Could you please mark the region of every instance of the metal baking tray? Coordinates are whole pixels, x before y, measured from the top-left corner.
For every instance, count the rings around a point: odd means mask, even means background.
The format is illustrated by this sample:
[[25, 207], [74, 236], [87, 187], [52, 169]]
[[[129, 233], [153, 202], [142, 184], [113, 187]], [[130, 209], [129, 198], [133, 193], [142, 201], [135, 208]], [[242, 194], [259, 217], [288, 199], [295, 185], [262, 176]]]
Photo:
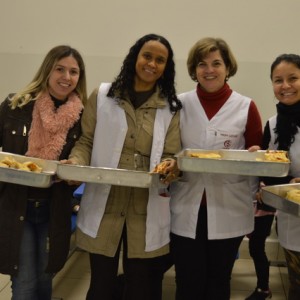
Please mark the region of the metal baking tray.
[[[245, 150], [230, 150], [224, 149], [218, 150], [196, 149], [184, 149], [176, 155], [179, 169], [183, 171], [194, 172], [213, 173], [230, 174], [254, 176], [260, 176], [283, 177], [288, 175], [290, 164], [291, 163], [263, 161], [265, 151], [263, 150], [252, 152]], [[220, 155], [222, 159], [204, 158], [190, 157], [190, 153], [215, 153]], [[262, 160], [260, 162], [256, 159]]]
[[262, 194], [261, 194], [263, 202], [277, 209], [287, 213], [290, 214], [300, 217], [300, 205], [295, 202], [292, 201], [285, 198], [288, 191], [292, 189], [300, 189], [300, 185], [299, 183], [297, 184], [292, 184], [278, 185], [262, 187]]
[[159, 174], [141, 171], [122, 169], [107, 168], [86, 166], [76, 165], [62, 164], [58, 164], [57, 169], [57, 176], [64, 180], [72, 180], [76, 181], [85, 182], [126, 186], [145, 188], [154, 187], [166, 187], [160, 182]]
[[26, 161], [31, 161], [39, 165], [42, 169], [42, 173], [37, 173], [21, 170], [10, 168], [0, 167], [0, 181], [29, 186], [35, 187], [46, 188], [52, 185], [54, 175], [55, 175], [57, 167], [57, 161], [53, 161], [30, 157], [19, 155], [7, 152], [0, 152], [0, 161], [6, 157], [10, 157], [14, 158], [18, 162], [22, 163]]

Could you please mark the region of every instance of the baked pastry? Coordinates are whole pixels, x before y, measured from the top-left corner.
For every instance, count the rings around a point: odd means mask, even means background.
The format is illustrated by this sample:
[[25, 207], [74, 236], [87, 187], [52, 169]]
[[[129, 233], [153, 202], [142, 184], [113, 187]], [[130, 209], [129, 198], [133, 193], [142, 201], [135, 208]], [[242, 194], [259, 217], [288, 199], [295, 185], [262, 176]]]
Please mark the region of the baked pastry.
[[30, 161], [28, 161], [23, 163], [22, 162], [22, 166], [25, 168], [30, 169], [28, 170], [36, 173], [41, 173], [42, 169], [42, 168], [35, 163]]
[[9, 166], [7, 164], [0, 162], [0, 167], [9, 168]]
[[25, 171], [29, 171], [37, 173], [41, 173], [42, 172], [42, 168], [35, 163], [30, 161], [28, 161], [21, 163], [17, 161], [12, 157], [6, 157], [0, 161], [0, 166], [3, 167], [12, 168]]
[[19, 168], [19, 164], [14, 158], [10, 157], [5, 157], [5, 158], [1, 160], [1, 163], [5, 164], [10, 168], [20, 169]]
[[166, 169], [168, 166], [168, 161], [166, 160], [164, 161], [163, 161], [157, 165], [155, 167], [153, 171], [152, 171], [153, 173], [166, 174]]
[[287, 157], [287, 153], [286, 151], [278, 150], [267, 150], [265, 154], [264, 155], [264, 159], [265, 161], [278, 162], [290, 162], [289, 158]]
[[190, 157], [202, 158], [219, 159], [221, 158], [221, 155], [217, 153], [211, 152], [202, 152], [196, 153], [196, 152], [194, 153], [189, 153]]
[[288, 191], [286, 195], [286, 199], [293, 201], [300, 204], [300, 189], [292, 189]]

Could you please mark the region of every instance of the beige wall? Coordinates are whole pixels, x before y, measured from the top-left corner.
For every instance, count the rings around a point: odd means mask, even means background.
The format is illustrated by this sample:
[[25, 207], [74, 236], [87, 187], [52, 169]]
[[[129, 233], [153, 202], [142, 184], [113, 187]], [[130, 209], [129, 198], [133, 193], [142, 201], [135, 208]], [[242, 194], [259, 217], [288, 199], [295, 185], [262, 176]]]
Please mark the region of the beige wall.
[[137, 0], [54, 0], [50, 1], [40, 0], [0, 0], [0, 102], [10, 92], [17, 91], [30, 81], [47, 51], [57, 44], [70, 44], [81, 52], [85, 60], [87, 69], [88, 91], [90, 92], [102, 81], [111, 81], [117, 75], [124, 57], [136, 39], [145, 34], [152, 32], [164, 35], [171, 43], [175, 53], [177, 77], [177, 89], [180, 93], [196, 86], [187, 75], [185, 63], [188, 51], [195, 41], [206, 36], [222, 37], [229, 43], [239, 63], [238, 73], [228, 83], [239, 92], [253, 98], [259, 107], [264, 123], [275, 111], [275, 103], [269, 78], [270, 64], [277, 55], [286, 52], [299, 52], [300, 44], [298, 23], [300, 7], [300, 1], [294, 0], [212, 0], [208, 1], [196, 0], [153, 0], [149, 1]]

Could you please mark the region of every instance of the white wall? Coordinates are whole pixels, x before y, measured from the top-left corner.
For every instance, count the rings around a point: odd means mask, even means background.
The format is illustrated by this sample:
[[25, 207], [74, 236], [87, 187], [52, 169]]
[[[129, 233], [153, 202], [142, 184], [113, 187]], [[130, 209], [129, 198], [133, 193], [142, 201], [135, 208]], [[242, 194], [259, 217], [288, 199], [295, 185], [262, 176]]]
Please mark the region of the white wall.
[[171, 43], [175, 53], [177, 77], [177, 91], [181, 92], [194, 88], [195, 85], [188, 76], [185, 63], [188, 51], [197, 40], [205, 36], [222, 37], [229, 43], [239, 63], [238, 73], [229, 82], [232, 87], [241, 93], [253, 98], [257, 103], [264, 121], [275, 112], [275, 102], [269, 78], [270, 65], [276, 56], [284, 52], [299, 53], [300, 45], [298, 19], [299, 21], [300, 1], [294, 0], [204, 0], [153, 0], [149, 1], [137, 0], [50, 0], [1, 0], [0, 5], [0, 102], [10, 92], [17, 91], [30, 81], [48, 50], [59, 44], [68, 44], [78, 49], [84, 57], [87, 69], [88, 91], [90, 92], [102, 81], [111, 81], [118, 73], [124, 57], [134, 42], [143, 35], [152, 32], [164, 35]]

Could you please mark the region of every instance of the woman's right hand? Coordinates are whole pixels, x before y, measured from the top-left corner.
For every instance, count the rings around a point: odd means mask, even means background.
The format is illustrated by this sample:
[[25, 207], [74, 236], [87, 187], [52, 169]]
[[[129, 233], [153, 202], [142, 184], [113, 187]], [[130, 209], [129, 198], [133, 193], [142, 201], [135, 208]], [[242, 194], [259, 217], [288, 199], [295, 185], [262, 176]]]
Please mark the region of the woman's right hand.
[[[74, 161], [70, 159], [66, 159], [58, 161], [62, 164], [71, 164], [75, 165], [78, 164]], [[78, 186], [82, 184], [83, 183], [79, 181], [69, 180], [65, 180], [68, 184], [69, 185], [73, 185], [71, 186], [75, 185]]]
[[296, 183], [300, 183], [300, 178], [298, 177], [291, 179], [290, 182], [291, 184]]
[[72, 164], [76, 165], [77, 163], [74, 161], [70, 159], [63, 159], [65, 160], [60, 160], [59, 163], [64, 164]]

